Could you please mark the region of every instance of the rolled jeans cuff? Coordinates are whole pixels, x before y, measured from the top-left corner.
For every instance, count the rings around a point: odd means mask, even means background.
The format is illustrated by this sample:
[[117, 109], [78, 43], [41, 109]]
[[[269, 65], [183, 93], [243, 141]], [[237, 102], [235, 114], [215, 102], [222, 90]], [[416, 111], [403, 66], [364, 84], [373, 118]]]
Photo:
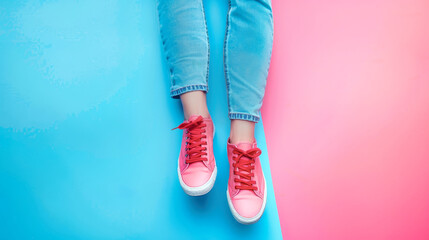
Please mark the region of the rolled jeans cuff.
[[260, 117], [258, 116], [245, 113], [229, 113], [229, 117], [231, 120], [236, 119], [249, 121], [257, 123], [259, 121]]
[[207, 92], [208, 90], [208, 86], [206, 85], [189, 85], [175, 89], [170, 92], [170, 96], [173, 98], [179, 98], [180, 95], [187, 92], [196, 91], [202, 91]]

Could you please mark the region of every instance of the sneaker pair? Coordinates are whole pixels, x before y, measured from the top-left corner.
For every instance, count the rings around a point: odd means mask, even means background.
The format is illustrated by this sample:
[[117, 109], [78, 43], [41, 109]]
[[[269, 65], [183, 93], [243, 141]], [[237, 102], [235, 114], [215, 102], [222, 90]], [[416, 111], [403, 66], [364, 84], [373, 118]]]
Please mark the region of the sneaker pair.
[[[257, 146], [256, 142], [244, 142], [232, 145], [228, 139], [227, 147], [227, 151], [230, 169], [227, 193], [228, 204], [235, 219], [239, 222], [245, 224], [250, 224], [258, 221], [262, 215], [265, 208], [267, 195], [266, 190], [266, 184], [259, 158], [261, 151]], [[186, 193], [191, 196], [199, 196], [207, 193], [213, 188], [217, 173], [217, 169], [213, 152], [214, 126], [211, 117], [205, 118], [193, 115], [176, 128], [184, 130], [182, 140], [181, 150], [178, 161], [178, 174], [181, 186]]]

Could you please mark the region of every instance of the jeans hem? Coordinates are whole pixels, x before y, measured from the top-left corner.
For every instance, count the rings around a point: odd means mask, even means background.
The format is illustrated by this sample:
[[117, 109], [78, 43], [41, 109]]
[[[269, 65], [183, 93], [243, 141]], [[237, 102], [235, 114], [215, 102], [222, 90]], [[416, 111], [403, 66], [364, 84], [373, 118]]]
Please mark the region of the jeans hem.
[[229, 113], [229, 117], [231, 120], [234, 119], [244, 120], [253, 122], [257, 123], [259, 121], [260, 117], [253, 115], [245, 113]]
[[208, 92], [208, 86], [206, 85], [188, 85], [171, 91], [170, 94], [171, 97], [174, 98], [179, 98], [180, 95], [187, 92], [194, 91], [201, 91]]

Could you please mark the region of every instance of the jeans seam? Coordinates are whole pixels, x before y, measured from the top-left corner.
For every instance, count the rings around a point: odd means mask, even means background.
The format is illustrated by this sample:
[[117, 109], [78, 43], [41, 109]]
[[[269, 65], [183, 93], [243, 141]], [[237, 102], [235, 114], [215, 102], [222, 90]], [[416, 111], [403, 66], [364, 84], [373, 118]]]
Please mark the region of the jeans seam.
[[[271, 29], [272, 27], [271, 36], [271, 46], [268, 61], [268, 65], [266, 69], [266, 82], [265, 86], [267, 83], [267, 81], [270, 67], [272, 58], [272, 53], [274, 41], [274, 20], [273, 16], [272, 9], [270, 9], [271, 11], [270, 18], [271, 16]], [[264, 90], [264, 94], [262, 99], [262, 103], [265, 96], [265, 88]], [[258, 113], [259, 111], [259, 115], [261, 115], [260, 110], [259, 108]]]
[[210, 44], [209, 40], [208, 29], [206, 17], [204, 6], [203, 2], [201, 0], [201, 7], [204, 18], [204, 22], [206, 30], [207, 42], [207, 65], [206, 78], [207, 90], [208, 92], [209, 77], [209, 73], [210, 55]]
[[[169, 60], [169, 55], [167, 50], [166, 52], [165, 40], [163, 32], [161, 23], [159, 22], [160, 28], [160, 36], [162, 43], [163, 51], [166, 57], [167, 66], [169, 70], [169, 74], [171, 82], [171, 85], [175, 85], [175, 78], [174, 78], [172, 66]], [[159, 10], [160, 4], [158, 0], [157, 3], [157, 7], [156, 9], [158, 13], [158, 17], [159, 15]], [[158, 20], [159, 21], [159, 17]]]
[[224, 57], [224, 70], [226, 85], [227, 95], [227, 99], [228, 111], [231, 112], [230, 97], [230, 85], [229, 87], [230, 82], [227, 65], [227, 46], [229, 31], [229, 25], [230, 19], [229, 21], [230, 16], [231, 6], [231, 0], [228, 0], [228, 8], [226, 24], [225, 36], [224, 43]]
[[272, 10], [271, 11], [271, 25], [272, 29], [271, 34], [272, 32], [271, 37], [271, 47], [269, 57], [268, 66], [266, 70], [266, 74], [268, 78], [268, 75], [271, 63], [272, 54], [274, 39], [274, 20]]

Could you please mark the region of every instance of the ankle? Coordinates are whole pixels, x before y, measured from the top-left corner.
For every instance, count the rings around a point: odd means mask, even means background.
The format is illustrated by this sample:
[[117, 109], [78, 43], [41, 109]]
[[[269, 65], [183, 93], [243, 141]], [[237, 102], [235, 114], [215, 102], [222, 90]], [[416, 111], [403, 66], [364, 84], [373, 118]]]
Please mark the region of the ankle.
[[236, 144], [242, 142], [252, 143], [255, 142], [254, 132], [255, 124], [256, 123], [248, 121], [235, 119], [231, 120], [231, 124], [230, 141], [231, 144]]
[[184, 116], [186, 120], [189, 119], [190, 116], [195, 115], [200, 115], [205, 118], [211, 117], [210, 116], [207, 106], [206, 100], [206, 96], [205, 92], [201, 91], [191, 91], [180, 95], [181, 100], [183, 108]]
[[191, 111], [184, 111], [184, 116], [185, 120], [187, 120], [192, 116], [202, 116], [204, 118], [209, 118], [210, 116], [209, 112], [208, 111], [208, 110], [201, 109], [203, 110]]
[[249, 136], [244, 134], [242, 135], [230, 134], [229, 140], [231, 144], [246, 143], [254, 143], [255, 141], [255, 140], [254, 136]]

